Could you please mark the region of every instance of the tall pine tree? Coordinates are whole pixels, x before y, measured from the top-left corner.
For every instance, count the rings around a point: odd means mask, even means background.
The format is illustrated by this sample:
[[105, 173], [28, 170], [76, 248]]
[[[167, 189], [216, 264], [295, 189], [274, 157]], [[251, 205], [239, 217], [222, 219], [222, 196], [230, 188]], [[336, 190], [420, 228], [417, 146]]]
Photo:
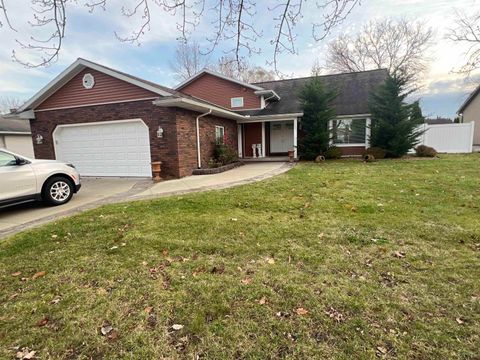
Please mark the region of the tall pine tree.
[[303, 106], [303, 112], [302, 123], [303, 135], [300, 139], [298, 147], [298, 151], [301, 158], [307, 160], [313, 160], [317, 156], [325, 152], [329, 146], [330, 134], [328, 127], [329, 121], [334, 119], [335, 115], [335, 109], [333, 106], [333, 102], [337, 95], [335, 91], [325, 89], [320, 79], [316, 77], [309, 81], [300, 92], [299, 97]]
[[372, 120], [370, 128], [371, 128], [370, 143], [372, 147], [378, 147], [387, 151], [387, 156], [394, 157], [400, 157], [406, 154], [417, 145], [419, 136], [424, 132], [418, 128], [424, 121], [418, 102], [412, 104], [408, 104], [404, 101], [410, 93], [405, 90], [406, 86], [406, 82], [403, 78], [389, 76], [384, 83], [373, 94], [370, 100], [369, 106]]

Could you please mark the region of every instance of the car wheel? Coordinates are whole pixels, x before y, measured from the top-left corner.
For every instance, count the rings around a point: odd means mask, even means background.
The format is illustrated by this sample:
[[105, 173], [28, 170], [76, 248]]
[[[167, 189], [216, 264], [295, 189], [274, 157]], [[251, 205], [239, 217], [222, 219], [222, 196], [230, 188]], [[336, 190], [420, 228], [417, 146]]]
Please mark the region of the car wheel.
[[65, 178], [61, 177], [54, 177], [49, 179], [48, 179], [44, 186], [42, 197], [44, 201], [51, 205], [61, 205], [66, 203], [72, 198], [74, 190], [72, 182]]

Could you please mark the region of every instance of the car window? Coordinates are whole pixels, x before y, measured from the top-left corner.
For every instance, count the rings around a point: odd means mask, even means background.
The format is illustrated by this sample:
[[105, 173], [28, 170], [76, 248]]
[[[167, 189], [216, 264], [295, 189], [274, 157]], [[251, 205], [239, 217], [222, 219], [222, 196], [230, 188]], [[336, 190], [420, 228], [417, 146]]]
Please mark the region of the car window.
[[0, 167], [16, 165], [17, 162], [15, 156], [14, 156], [11, 154], [4, 152], [0, 151]]

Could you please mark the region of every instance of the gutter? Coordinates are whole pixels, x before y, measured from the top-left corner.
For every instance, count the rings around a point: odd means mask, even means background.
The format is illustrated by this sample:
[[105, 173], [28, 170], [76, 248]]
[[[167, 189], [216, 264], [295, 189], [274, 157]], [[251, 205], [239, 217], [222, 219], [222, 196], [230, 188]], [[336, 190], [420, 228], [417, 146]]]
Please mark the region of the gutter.
[[200, 170], [201, 167], [201, 155], [200, 140], [200, 136], [199, 119], [208, 115], [212, 114], [212, 109], [209, 109], [209, 111], [200, 115], [196, 117], [196, 131], [197, 151], [197, 165]]

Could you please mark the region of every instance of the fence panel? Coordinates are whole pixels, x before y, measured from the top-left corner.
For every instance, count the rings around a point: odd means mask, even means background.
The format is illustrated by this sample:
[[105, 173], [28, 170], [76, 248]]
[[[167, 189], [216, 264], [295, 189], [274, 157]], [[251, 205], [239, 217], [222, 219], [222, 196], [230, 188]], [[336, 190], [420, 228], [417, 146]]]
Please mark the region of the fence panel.
[[422, 125], [422, 129], [426, 130], [424, 134], [421, 137], [419, 145], [422, 144], [435, 148], [438, 152], [445, 153], [470, 153], [473, 149], [473, 142], [474, 122], [469, 123], [458, 123], [435, 125], [430, 125], [426, 124]]

